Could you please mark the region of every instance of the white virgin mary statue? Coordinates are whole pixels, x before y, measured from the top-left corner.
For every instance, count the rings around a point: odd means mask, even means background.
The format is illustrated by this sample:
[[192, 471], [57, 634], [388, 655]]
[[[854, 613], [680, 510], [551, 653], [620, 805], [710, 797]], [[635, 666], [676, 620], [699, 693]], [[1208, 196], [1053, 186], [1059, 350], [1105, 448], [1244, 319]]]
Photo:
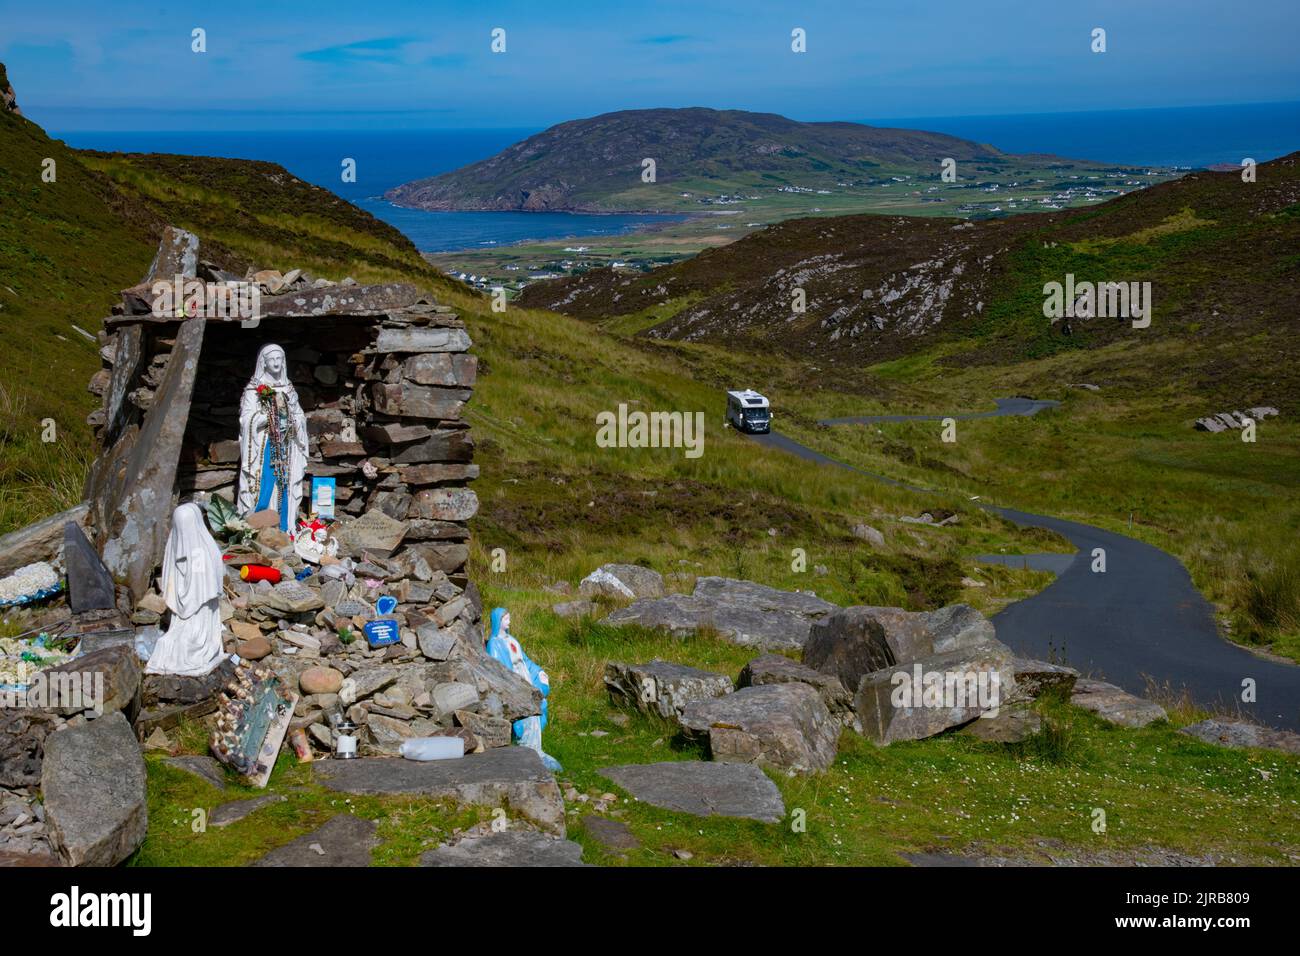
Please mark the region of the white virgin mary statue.
[[280, 529], [292, 536], [296, 533], [308, 447], [306, 421], [295, 390], [289, 380], [285, 352], [279, 345], [267, 344], [259, 352], [254, 373], [243, 391], [240, 407], [240, 476], [237, 509], [240, 516], [271, 508], [278, 512]]
[[162, 595], [172, 616], [168, 629], [158, 640], [146, 666], [147, 673], [191, 676], [203, 676], [219, 664], [224, 654], [220, 612], [223, 572], [222, 553], [208, 530], [201, 509], [195, 503], [185, 503], [175, 509], [171, 529], [166, 543], [161, 577]]

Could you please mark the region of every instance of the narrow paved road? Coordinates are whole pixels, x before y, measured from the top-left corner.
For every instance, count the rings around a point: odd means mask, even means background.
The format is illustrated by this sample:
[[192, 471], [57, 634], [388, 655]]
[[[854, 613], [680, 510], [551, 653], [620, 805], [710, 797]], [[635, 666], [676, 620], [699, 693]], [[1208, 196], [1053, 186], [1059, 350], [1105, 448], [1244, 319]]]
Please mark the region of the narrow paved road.
[[[1078, 669], [1113, 682], [1134, 693], [1144, 694], [1148, 677], [1175, 690], [1185, 689], [1201, 705], [1224, 707], [1257, 722], [1284, 729], [1300, 730], [1300, 667], [1264, 659], [1219, 637], [1210, 605], [1194, 587], [1187, 571], [1176, 558], [1142, 541], [1077, 522], [984, 505], [1019, 525], [1044, 527], [1060, 533], [1079, 549], [1074, 561], [1042, 592], [1005, 608], [994, 617], [999, 638], [1020, 653], [1045, 660], [1053, 652]], [[929, 493], [924, 489], [861, 470], [820, 453], [782, 434], [749, 435], [761, 444], [819, 463], [847, 468], [878, 481]], [[1056, 403], [1003, 398], [995, 411], [951, 416], [962, 419], [1033, 414]], [[946, 416], [871, 416], [828, 420], [822, 424], [861, 424], [915, 420], [938, 420]], [[1093, 573], [1093, 553], [1096, 548], [1105, 549], [1105, 573]], [[1242, 702], [1243, 682], [1253, 681], [1255, 702]]]

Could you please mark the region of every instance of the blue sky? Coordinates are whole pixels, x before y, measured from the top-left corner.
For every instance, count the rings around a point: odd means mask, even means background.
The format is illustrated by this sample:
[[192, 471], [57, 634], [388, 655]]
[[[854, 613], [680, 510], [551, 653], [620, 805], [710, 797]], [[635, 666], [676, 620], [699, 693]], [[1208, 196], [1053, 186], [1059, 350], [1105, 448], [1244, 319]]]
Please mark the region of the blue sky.
[[[1300, 70], [1294, 50], [1300, 31], [1300, 0], [1224, 3], [1220, 0], [984, 0], [852, 0], [790, 3], [647, 0], [637, 3], [528, 0], [524, 2], [367, 2], [328, 0], [299, 4], [229, 0], [221, 3], [71, 2], [0, 2], [0, 54], [27, 115], [55, 129], [531, 128], [617, 109], [696, 105], [775, 112], [804, 120], [847, 120], [1118, 109], [1300, 100]], [[1107, 53], [1090, 52], [1092, 28], [1107, 29]], [[808, 53], [791, 53], [790, 32], [806, 29]], [[207, 53], [191, 52], [191, 30], [206, 29]], [[506, 53], [491, 53], [491, 30], [506, 29]]]

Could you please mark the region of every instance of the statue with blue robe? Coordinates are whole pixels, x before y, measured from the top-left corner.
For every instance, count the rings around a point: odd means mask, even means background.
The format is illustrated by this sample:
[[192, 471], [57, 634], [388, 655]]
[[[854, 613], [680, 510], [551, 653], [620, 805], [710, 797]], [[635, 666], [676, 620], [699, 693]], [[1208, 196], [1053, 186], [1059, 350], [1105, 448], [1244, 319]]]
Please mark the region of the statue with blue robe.
[[561, 765], [541, 749], [541, 733], [548, 721], [549, 678], [545, 671], [528, 657], [515, 637], [509, 633], [510, 615], [505, 608], [497, 607], [490, 614], [490, 633], [486, 643], [486, 652], [509, 670], [526, 680], [541, 692], [542, 698], [540, 715], [522, 718], [513, 722], [513, 735], [517, 743], [535, 750], [546, 767], [554, 773], [562, 770]]

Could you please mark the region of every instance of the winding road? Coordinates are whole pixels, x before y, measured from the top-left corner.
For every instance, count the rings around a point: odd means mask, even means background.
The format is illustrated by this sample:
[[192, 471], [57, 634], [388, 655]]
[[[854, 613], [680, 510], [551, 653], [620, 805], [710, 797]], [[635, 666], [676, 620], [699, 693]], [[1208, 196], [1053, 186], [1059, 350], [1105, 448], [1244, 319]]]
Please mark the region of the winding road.
[[[1025, 656], [1046, 659], [1053, 653], [1086, 674], [1102, 677], [1142, 696], [1149, 678], [1176, 691], [1186, 690], [1198, 704], [1232, 711], [1261, 724], [1300, 732], [1300, 666], [1272, 661], [1220, 638], [1211, 606], [1194, 586], [1186, 569], [1175, 557], [1145, 542], [1077, 522], [983, 504], [1018, 525], [1043, 527], [1058, 532], [1079, 549], [1074, 558], [1044, 591], [1008, 606], [994, 616], [998, 638]], [[775, 432], [747, 436], [760, 443], [818, 463], [847, 468], [872, 479], [928, 494], [927, 490], [859, 469], [816, 451], [784, 435]], [[950, 416], [967, 419], [1033, 414], [1060, 403], [1025, 399], [999, 399], [995, 411]], [[827, 425], [933, 420], [949, 417], [938, 415], [881, 415], [826, 420]], [[1105, 573], [1093, 573], [1093, 553], [1098, 547], [1105, 550]], [[1253, 701], [1241, 701], [1247, 682], [1254, 688]]]

